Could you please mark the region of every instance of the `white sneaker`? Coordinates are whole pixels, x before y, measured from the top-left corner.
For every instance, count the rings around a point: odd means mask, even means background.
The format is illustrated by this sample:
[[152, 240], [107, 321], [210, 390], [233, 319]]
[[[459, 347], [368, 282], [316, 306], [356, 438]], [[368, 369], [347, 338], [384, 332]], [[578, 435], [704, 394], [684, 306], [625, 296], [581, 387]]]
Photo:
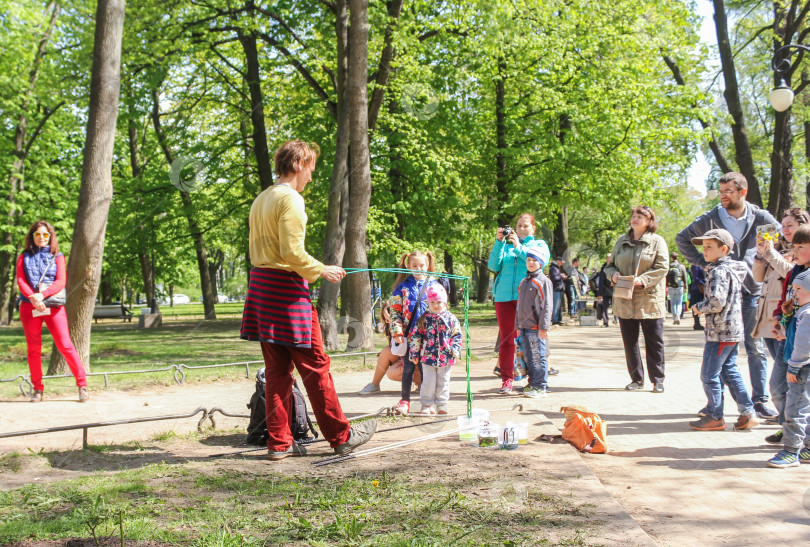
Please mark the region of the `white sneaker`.
[[436, 411], [433, 405], [421, 405], [420, 413], [423, 414], [436, 414]]
[[358, 392], [358, 394], [370, 394], [380, 392], [380, 388], [379, 386], [372, 383], [370, 383], [367, 385]]

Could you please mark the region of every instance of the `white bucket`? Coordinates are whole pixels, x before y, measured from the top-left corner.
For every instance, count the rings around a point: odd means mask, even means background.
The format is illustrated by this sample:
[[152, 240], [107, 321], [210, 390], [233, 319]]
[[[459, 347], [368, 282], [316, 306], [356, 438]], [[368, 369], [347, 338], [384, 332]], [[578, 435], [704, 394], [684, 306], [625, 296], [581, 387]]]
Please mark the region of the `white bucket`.
[[528, 422], [516, 422], [517, 427], [518, 439], [518, 444], [528, 444], [528, 429], [529, 425]]
[[458, 416], [457, 419], [458, 427], [463, 428], [459, 433], [459, 440], [464, 441], [477, 441], [477, 430], [480, 423], [477, 417], [469, 418], [465, 416]]

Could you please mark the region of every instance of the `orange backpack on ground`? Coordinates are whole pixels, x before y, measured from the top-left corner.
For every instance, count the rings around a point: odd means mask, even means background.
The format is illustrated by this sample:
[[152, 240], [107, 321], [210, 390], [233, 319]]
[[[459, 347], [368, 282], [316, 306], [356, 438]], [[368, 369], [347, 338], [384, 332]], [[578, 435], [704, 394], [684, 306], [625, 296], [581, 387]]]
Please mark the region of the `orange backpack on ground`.
[[562, 433], [562, 437], [582, 452], [597, 453], [607, 453], [606, 438], [606, 430], [607, 424], [595, 413], [576, 407], [564, 407], [560, 410], [565, 414], [566, 420]]

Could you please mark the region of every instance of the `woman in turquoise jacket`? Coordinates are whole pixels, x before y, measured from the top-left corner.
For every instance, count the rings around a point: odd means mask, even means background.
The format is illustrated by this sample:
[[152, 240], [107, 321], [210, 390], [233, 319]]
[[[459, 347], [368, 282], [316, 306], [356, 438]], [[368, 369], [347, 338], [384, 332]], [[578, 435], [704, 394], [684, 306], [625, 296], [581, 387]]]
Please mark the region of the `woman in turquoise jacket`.
[[502, 228], [498, 228], [495, 242], [488, 261], [488, 268], [496, 274], [492, 292], [501, 340], [498, 359], [502, 383], [500, 394], [511, 394], [513, 390], [513, 374], [515, 347], [514, 342], [515, 334], [515, 318], [518, 296], [518, 285], [527, 274], [526, 261], [526, 249], [535, 248], [542, 258], [541, 268], [548, 264], [550, 255], [548, 245], [542, 240], [533, 238], [536, 228], [535, 217], [528, 213], [523, 213], [518, 218], [515, 229], [506, 237]]

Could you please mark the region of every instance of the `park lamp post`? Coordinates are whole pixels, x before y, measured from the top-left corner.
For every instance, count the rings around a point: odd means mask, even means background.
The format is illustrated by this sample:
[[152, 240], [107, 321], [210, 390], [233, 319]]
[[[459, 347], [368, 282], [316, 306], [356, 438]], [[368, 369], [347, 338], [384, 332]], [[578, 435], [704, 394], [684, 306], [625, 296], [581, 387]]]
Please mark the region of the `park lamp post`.
[[[799, 50], [810, 53], [810, 47], [802, 45], [790, 44], [778, 48], [774, 53], [772, 60], [772, 68], [778, 79], [778, 84], [769, 94], [769, 101], [773, 107], [778, 112], [783, 112], [790, 108], [793, 102], [795, 95], [793, 91], [786, 83], [786, 76], [791, 71], [790, 50]], [[788, 54], [783, 56], [783, 52]]]

